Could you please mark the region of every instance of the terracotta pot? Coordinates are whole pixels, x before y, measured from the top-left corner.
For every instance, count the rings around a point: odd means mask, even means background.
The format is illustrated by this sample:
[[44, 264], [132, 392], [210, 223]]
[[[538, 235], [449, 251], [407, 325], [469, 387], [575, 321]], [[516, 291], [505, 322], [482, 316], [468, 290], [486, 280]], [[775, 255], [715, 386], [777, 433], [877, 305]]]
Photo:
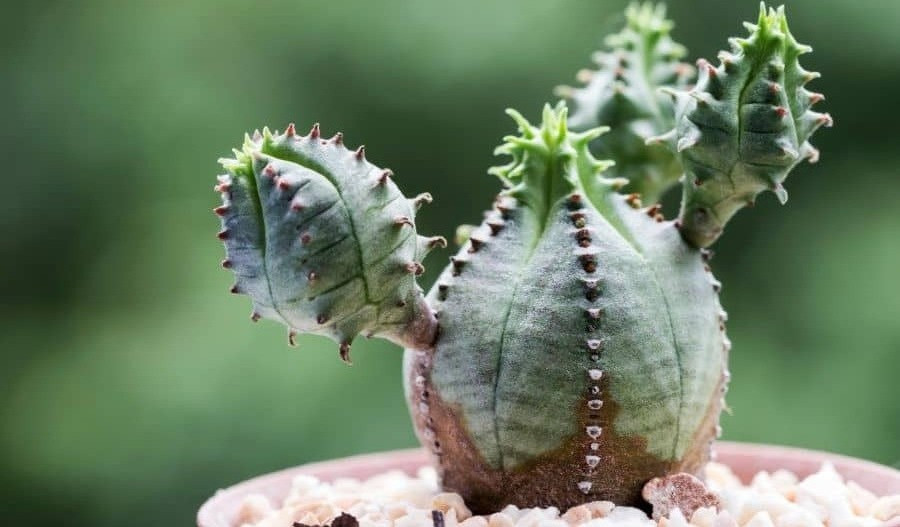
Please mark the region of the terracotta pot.
[[[323, 480], [329, 480], [341, 477], [366, 478], [391, 469], [399, 469], [414, 475], [417, 469], [427, 463], [426, 453], [419, 449], [396, 451], [364, 455], [304, 465], [257, 477], [219, 491], [200, 508], [197, 518], [198, 527], [232, 527], [231, 521], [245, 496], [252, 493], [267, 495], [274, 504], [280, 503], [288, 493], [293, 477], [299, 474], [311, 474]], [[726, 464], [745, 482], [761, 470], [772, 471], [783, 469], [789, 470], [802, 477], [817, 471], [824, 461], [830, 461], [845, 479], [852, 480], [880, 496], [900, 493], [900, 471], [871, 462], [823, 452], [777, 446], [723, 442], [716, 445], [717, 461]], [[900, 527], [900, 521], [893, 520], [885, 527]]]

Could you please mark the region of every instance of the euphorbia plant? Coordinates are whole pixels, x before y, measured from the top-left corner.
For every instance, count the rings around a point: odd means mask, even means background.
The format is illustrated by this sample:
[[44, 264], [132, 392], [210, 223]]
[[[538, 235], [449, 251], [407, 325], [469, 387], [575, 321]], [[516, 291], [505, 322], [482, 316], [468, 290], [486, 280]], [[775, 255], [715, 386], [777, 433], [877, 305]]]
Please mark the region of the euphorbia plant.
[[[391, 171], [369, 162], [363, 147], [347, 148], [340, 133], [326, 139], [317, 124], [304, 136], [293, 128], [248, 136], [218, 181], [227, 267], [238, 278], [231, 292], [250, 295], [254, 318], [269, 318], [287, 324], [291, 337], [298, 331], [330, 336], [338, 343], [344, 361], [357, 334], [380, 336], [406, 347], [404, 378], [417, 435], [431, 452], [445, 488], [459, 492], [476, 511], [497, 509], [508, 503], [565, 507], [588, 500], [607, 499], [620, 504], [639, 504], [641, 487], [652, 477], [680, 472], [697, 473], [708, 459], [728, 379], [725, 319], [705, 248], [716, 240], [730, 217], [768, 189], [785, 202], [784, 179], [795, 164], [818, 157], [808, 138], [817, 127], [832, 124], [829, 116], [809, 109], [823, 97], [803, 87], [819, 75], [803, 70], [797, 58], [811, 49], [794, 41], [781, 10], [762, 9], [747, 38], [730, 40], [732, 51], [719, 54], [719, 67], [700, 59], [698, 80], [692, 87], [693, 69], [677, 61], [685, 52], [667, 36], [671, 26], [658, 7], [630, 7], [626, 30], [609, 40], [610, 50], [599, 55], [600, 71], [583, 74], [589, 85], [566, 93], [575, 100], [577, 121], [570, 123], [565, 103], [545, 107], [539, 125], [510, 110], [520, 133], [506, 137], [496, 153], [512, 157], [508, 164], [491, 169], [504, 186], [481, 225], [474, 229], [426, 296], [417, 283], [426, 253], [447, 244], [443, 238], [420, 236], [414, 214], [432, 196], [404, 197], [393, 182]], [[681, 174], [682, 202], [678, 219], [664, 220], [656, 200], [675, 180]], [[578, 130], [571, 128], [609, 123], [616, 127]], [[613, 161], [596, 160], [592, 148]]]

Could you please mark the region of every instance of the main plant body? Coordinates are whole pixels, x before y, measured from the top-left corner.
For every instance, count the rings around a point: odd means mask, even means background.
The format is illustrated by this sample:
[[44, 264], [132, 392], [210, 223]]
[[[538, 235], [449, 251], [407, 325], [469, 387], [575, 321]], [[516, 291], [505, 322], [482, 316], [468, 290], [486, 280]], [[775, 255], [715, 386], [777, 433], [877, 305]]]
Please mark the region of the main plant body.
[[[340, 134], [325, 140], [317, 125], [306, 135], [265, 132], [246, 139], [217, 185], [226, 202], [220, 207], [228, 267], [238, 276], [233, 292], [250, 294], [254, 303], [253, 318], [272, 318], [297, 331], [327, 335], [339, 342], [344, 360], [357, 333], [383, 336], [406, 347], [404, 370], [407, 397], [419, 438], [431, 452], [445, 488], [461, 493], [475, 511], [497, 510], [507, 504], [566, 507], [589, 500], [609, 499], [619, 504], [639, 504], [642, 485], [652, 477], [679, 472], [698, 473], [708, 459], [728, 379], [725, 319], [704, 247], [714, 242], [731, 216], [765, 189], [787, 198], [782, 183], [793, 165], [818, 155], [807, 141], [813, 130], [831, 119], [808, 108], [822, 97], [802, 87], [816, 75], [802, 70], [796, 57], [809, 50], [791, 37], [782, 11], [763, 10], [747, 39], [732, 39], [732, 53], [721, 53], [719, 68], [701, 60], [699, 81], [687, 89], [692, 69], [677, 62], [684, 50], [671, 41], [661, 10], [646, 6], [628, 11], [628, 28], [609, 42], [623, 50], [607, 52], [583, 91], [570, 90], [578, 118], [569, 124], [565, 103], [545, 108], [538, 126], [511, 111], [520, 133], [506, 138], [496, 152], [512, 157], [510, 164], [492, 169], [504, 185], [483, 223], [472, 231], [426, 297], [416, 282], [426, 252], [446, 242], [417, 234], [414, 213], [430, 196], [406, 200], [391, 180], [391, 172], [367, 161], [363, 148], [347, 149]], [[682, 209], [677, 220], [665, 221], [655, 200], [673, 183], [672, 170], [684, 171]], [[609, 122], [620, 129], [612, 132], [585, 126]], [[672, 102], [661, 98], [658, 87], [671, 92]], [[617, 162], [597, 161], [591, 149]], [[642, 193], [620, 194], [623, 185]]]

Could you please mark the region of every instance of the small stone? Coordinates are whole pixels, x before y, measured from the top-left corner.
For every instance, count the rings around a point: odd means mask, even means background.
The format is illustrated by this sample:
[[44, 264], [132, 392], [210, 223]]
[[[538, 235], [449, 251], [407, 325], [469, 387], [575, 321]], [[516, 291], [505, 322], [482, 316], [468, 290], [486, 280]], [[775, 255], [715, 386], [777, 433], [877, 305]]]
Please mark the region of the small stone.
[[488, 527], [514, 527], [515, 524], [512, 518], [503, 512], [499, 512], [491, 515], [488, 520]]
[[259, 494], [253, 494], [245, 498], [240, 507], [235, 518], [235, 522], [239, 525], [246, 523], [255, 523], [260, 521], [273, 512], [272, 506], [266, 496]]
[[900, 518], [900, 495], [893, 495], [880, 498], [870, 507], [869, 514], [873, 517], [882, 521], [888, 521], [896, 518]]
[[771, 517], [768, 513], [764, 511], [760, 511], [751, 518], [750, 521], [745, 524], [744, 523], [744, 527], [775, 527]]
[[691, 474], [679, 473], [662, 478], [654, 478], [645, 485], [642, 491], [642, 497], [653, 506], [653, 519], [658, 521], [661, 517], [668, 517], [675, 508], [679, 508], [686, 517], [691, 517], [699, 509], [703, 507], [719, 507], [720, 503], [718, 497], [707, 489], [703, 482]]
[[571, 508], [562, 515], [562, 519], [572, 526], [577, 526], [592, 520], [592, 515], [591, 511], [586, 505], [580, 505]]
[[874, 503], [878, 500], [877, 496], [853, 481], [849, 481], [846, 486], [848, 491], [848, 497], [855, 514], [859, 516], [865, 515], [870, 510]]
[[668, 518], [664, 517], [659, 520], [659, 527], [691, 527], [687, 520], [682, 513], [681, 510], [676, 508], [672, 512]]
[[432, 508], [440, 511], [446, 514], [451, 510], [455, 511], [456, 518], [460, 521], [464, 521], [472, 516], [471, 510], [465, 504], [461, 496], [455, 493], [440, 493], [435, 496], [432, 501]]
[[489, 527], [488, 521], [482, 516], [473, 516], [459, 523], [459, 527]]
[[699, 507], [691, 516], [690, 523], [696, 527], [713, 527], [717, 517], [716, 510], [710, 507]]
[[406, 507], [398, 503], [389, 504], [384, 507], [384, 515], [391, 520], [395, 520], [404, 516], [407, 515]]
[[[726, 509], [719, 512], [715, 519], [713, 523], [713, 527], [739, 527], [737, 522]], [[787, 527], [787, 525], [779, 525], [779, 527]], [[802, 527], [806, 527], [805, 525]]]
[[590, 511], [592, 519], [603, 518], [610, 514], [615, 507], [615, 504], [609, 501], [594, 501], [581, 505]]
[[728, 488], [740, 488], [742, 484], [739, 478], [737, 478], [728, 466], [720, 463], [711, 462], [706, 465], [705, 472], [707, 486], [714, 491], [719, 491]]

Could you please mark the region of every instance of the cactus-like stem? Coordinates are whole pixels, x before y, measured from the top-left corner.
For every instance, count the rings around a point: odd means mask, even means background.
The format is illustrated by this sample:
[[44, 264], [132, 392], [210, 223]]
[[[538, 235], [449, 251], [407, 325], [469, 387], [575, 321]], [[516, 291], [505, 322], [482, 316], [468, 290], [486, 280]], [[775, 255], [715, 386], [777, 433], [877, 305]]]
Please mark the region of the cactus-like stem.
[[720, 236], [726, 223], [738, 210], [753, 203], [758, 193], [772, 190], [782, 204], [788, 198], [783, 183], [791, 169], [803, 160], [816, 161], [819, 153], [808, 141], [812, 133], [821, 126], [832, 126], [830, 115], [811, 110], [811, 106], [825, 97], [820, 94], [808, 91], [804, 86], [820, 74], [803, 70], [797, 57], [811, 51], [810, 47], [798, 43], [789, 31], [783, 8], [767, 9], [762, 3], [757, 24], [745, 24], [751, 34], [746, 38], [730, 38], [732, 51], [719, 53], [720, 66], [715, 67], [703, 59], [699, 60], [700, 77], [696, 86], [688, 91], [671, 91], [677, 102], [677, 123], [673, 130], [649, 141], [667, 143], [679, 154], [685, 169], [682, 204], [679, 219], [681, 231], [687, 241], [697, 247], [707, 247]]
[[600, 125], [610, 126], [612, 131], [593, 142], [592, 147], [598, 156], [614, 160], [617, 164], [609, 170], [610, 177], [622, 177], [629, 181], [624, 192], [641, 194], [644, 203], [654, 204], [666, 190], [676, 183], [683, 170], [677, 157], [663, 145], [645, 144], [648, 138], [661, 134], [675, 125], [674, 105], [669, 97], [660, 92], [660, 88], [681, 89], [694, 79], [694, 68], [681, 61], [687, 50], [668, 36], [674, 24], [665, 17], [665, 5], [633, 4], [626, 9], [626, 28], [606, 38], [606, 50], [596, 52], [593, 57], [598, 66], [597, 70], [581, 69], [576, 78], [586, 84], [579, 88], [563, 86], [557, 88], [557, 94], [570, 100], [573, 110], [569, 120], [570, 129], [581, 130]]
[[605, 177], [611, 162], [594, 159], [587, 145], [605, 130], [570, 132], [566, 126], [566, 107], [545, 107], [541, 124], [531, 124], [514, 111], [509, 112], [519, 126], [519, 135], [508, 136], [496, 152], [513, 158], [508, 164], [491, 170], [506, 186], [481, 225], [476, 227], [429, 294], [430, 303], [440, 312], [441, 331], [432, 352], [406, 352], [407, 392], [421, 440], [433, 449], [445, 488], [461, 493], [472, 510], [491, 511], [508, 504], [571, 506], [587, 500], [612, 500], [620, 504], [639, 504], [641, 487], [648, 479], [670, 472], [697, 472], [705, 461], [718, 418], [724, 376], [725, 342], [716, 288], [698, 250], [686, 246], [677, 230], [640, 205], [636, 197], [617, 193], [626, 180]]
[[237, 280], [231, 292], [249, 295], [253, 301], [253, 321], [265, 317], [288, 325], [291, 342], [298, 331], [328, 336], [339, 343], [341, 358], [348, 362], [351, 342], [357, 334], [378, 335], [413, 349], [430, 349], [436, 334], [437, 322], [415, 279], [424, 270], [421, 261], [432, 248], [446, 245], [444, 238], [418, 236], [414, 220], [417, 207], [432, 200], [428, 194], [407, 200], [393, 183], [390, 170], [379, 168], [366, 159], [364, 146], [348, 150], [340, 133], [326, 140], [316, 124], [307, 135], [298, 135], [291, 124], [282, 135], [268, 130], [246, 137], [242, 149], [234, 151], [235, 157], [219, 160], [228, 172], [220, 177], [216, 190], [222, 193], [223, 205], [214, 210], [221, 216], [223, 229], [218, 236], [224, 241], [227, 254], [222, 266], [233, 270]]

